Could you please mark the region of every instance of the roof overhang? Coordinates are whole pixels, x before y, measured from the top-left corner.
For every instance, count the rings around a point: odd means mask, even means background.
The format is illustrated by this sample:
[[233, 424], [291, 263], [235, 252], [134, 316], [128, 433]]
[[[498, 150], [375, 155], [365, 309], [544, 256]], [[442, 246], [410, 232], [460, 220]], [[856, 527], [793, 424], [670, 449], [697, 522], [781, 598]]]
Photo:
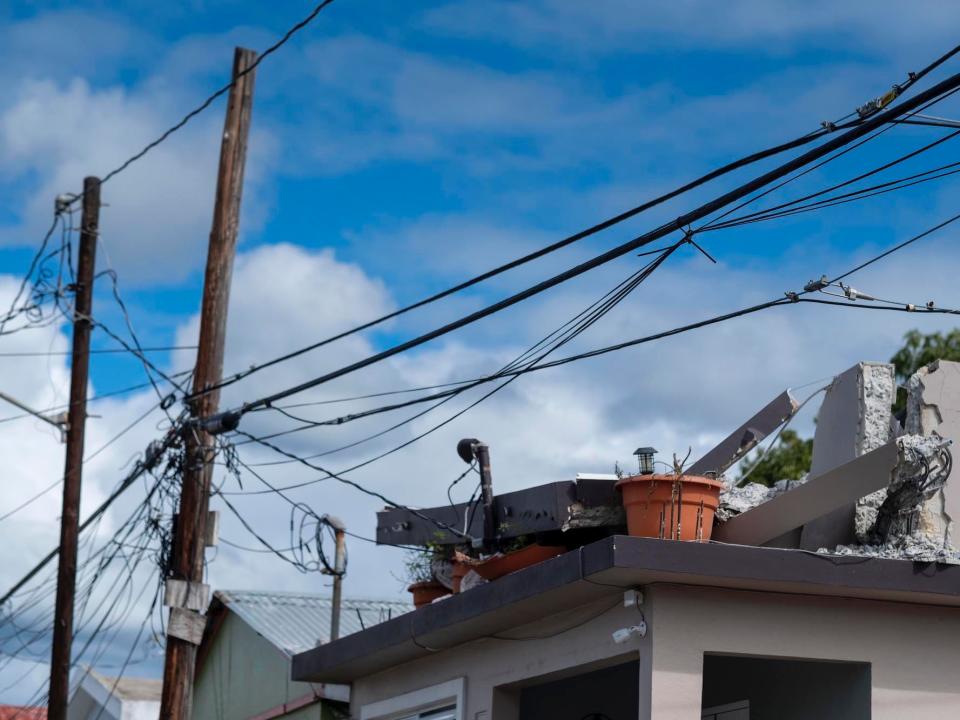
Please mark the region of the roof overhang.
[[292, 679], [297, 681], [345, 683], [424, 656], [535, 621], [553, 613], [565, 611], [624, 589], [654, 583], [671, 583], [811, 595], [880, 600], [960, 607], [960, 566], [849, 556], [830, 556], [803, 551], [733, 545], [680, 542], [622, 536], [613, 536], [359, 632], [293, 657]]

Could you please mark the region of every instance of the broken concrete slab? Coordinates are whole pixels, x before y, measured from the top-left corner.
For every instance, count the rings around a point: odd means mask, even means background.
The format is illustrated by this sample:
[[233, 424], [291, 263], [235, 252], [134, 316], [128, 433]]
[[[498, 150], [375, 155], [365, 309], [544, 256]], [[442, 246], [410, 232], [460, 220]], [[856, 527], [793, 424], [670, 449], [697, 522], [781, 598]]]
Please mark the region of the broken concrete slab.
[[714, 473], [718, 476], [737, 462], [768, 435], [793, 416], [799, 407], [797, 403], [788, 390], [783, 392], [707, 453], [686, 470], [687, 474], [700, 475]]
[[[918, 371], [907, 383], [908, 397], [905, 427], [907, 432], [925, 435], [935, 435], [960, 444], [960, 363], [940, 360]], [[947, 478], [945, 486], [925, 503], [921, 511], [920, 531], [932, 541], [946, 548], [950, 548], [960, 543], [960, 533], [956, 526], [956, 518], [960, 518], [960, 475], [955, 469]]]
[[[889, 443], [892, 437], [892, 405], [895, 398], [895, 373], [893, 365], [886, 363], [861, 362], [835, 377], [827, 391], [817, 417], [810, 476], [816, 477]], [[855, 543], [857, 539], [856, 529], [857, 507], [860, 498], [852, 498], [849, 504], [837, 508], [827, 515], [815, 519], [805, 525], [800, 533], [799, 547], [810, 550]]]
[[768, 486], [758, 483], [748, 483], [742, 487], [737, 486], [734, 481], [724, 478], [724, 485], [721, 490], [719, 506], [714, 516], [717, 520], [723, 522], [743, 513], [789, 490], [802, 484], [806, 481], [806, 477], [799, 480], [780, 480], [772, 486]]
[[857, 499], [888, 486], [894, 477], [900, 458], [897, 442], [891, 442], [807, 481], [801, 485], [715, 527], [712, 538], [721, 542], [751, 545], [762, 545], [830, 513], [841, 507], [851, 507]]
[[951, 442], [935, 436], [909, 435], [898, 439], [901, 457], [896, 475], [884, 493], [885, 498], [877, 510], [873, 525], [866, 535], [868, 543], [874, 545], [885, 545], [899, 538], [907, 538], [919, 534], [921, 513], [923, 505], [942, 490], [952, 469], [952, 456], [949, 449]]

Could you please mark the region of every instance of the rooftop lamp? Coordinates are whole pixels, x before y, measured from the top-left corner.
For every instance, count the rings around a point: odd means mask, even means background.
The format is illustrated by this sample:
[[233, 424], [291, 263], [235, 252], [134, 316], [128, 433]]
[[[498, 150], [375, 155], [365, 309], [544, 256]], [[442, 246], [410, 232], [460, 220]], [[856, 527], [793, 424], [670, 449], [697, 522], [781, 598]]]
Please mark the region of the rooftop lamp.
[[654, 473], [654, 458], [657, 451], [654, 447], [640, 447], [632, 453], [638, 458], [639, 472], [642, 475], [649, 475]]

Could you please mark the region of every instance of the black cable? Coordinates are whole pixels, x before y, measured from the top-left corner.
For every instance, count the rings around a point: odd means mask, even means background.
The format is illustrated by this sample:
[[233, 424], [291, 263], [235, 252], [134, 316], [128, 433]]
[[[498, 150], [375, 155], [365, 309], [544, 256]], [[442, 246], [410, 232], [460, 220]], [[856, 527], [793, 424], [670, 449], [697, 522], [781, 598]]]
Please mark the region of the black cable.
[[[151, 387], [151, 382], [144, 382], [110, 391], [95, 394], [87, 399], [88, 404], [106, 399], [112, 397], [130, 393], [140, 389]], [[67, 404], [56, 405], [37, 411], [42, 414], [46, 414], [65, 410], [70, 406]], [[2, 423], [35, 416], [28, 413], [0, 418], [0, 423]], [[171, 375], [171, 377], [178, 378], [191, 374], [192, 370], [186, 370]]]
[[736, 217], [722, 223], [716, 221], [702, 227], [698, 231], [721, 229], [743, 223], [743, 221], [774, 213], [780, 210], [791, 207], [852, 184], [866, 178], [884, 171], [932, 149], [960, 135], [960, 129], [925, 145], [858, 175], [852, 178], [815, 192], [775, 206]]
[[[209, 392], [237, 382], [254, 373], [303, 354], [353, 334], [370, 328], [470, 287], [502, 273], [539, 258], [629, 219], [651, 208], [732, 171], [783, 152], [806, 144], [836, 130], [850, 128], [862, 123], [863, 119], [843, 124], [843, 120], [856, 114], [852, 113], [833, 123], [824, 122], [822, 128], [789, 142], [750, 155], [721, 167], [687, 184], [552, 244], [414, 303], [338, 334], [234, 374], [202, 392]], [[914, 84], [920, 79], [960, 51], [960, 46], [956, 46], [919, 72], [910, 73], [908, 81], [896, 87], [896, 97]], [[185, 399], [190, 400], [194, 398], [194, 393]]]
[[[0, 352], [0, 357], [41, 357], [68, 356], [72, 354], [72, 351], [50, 351], [48, 352]], [[165, 352], [169, 351], [197, 349], [196, 345], [189, 346], [157, 346], [143, 347], [139, 348], [140, 352]], [[103, 349], [93, 349], [89, 350], [89, 354], [117, 354], [131, 352], [125, 348], [105, 348]]]
[[950, 224], [960, 218], [960, 214], [957, 214], [941, 223], [896, 245], [884, 252], [858, 265], [844, 273], [833, 278], [830, 283], [835, 283], [877, 262], [902, 249], [924, 238]]
[[[525, 362], [533, 354], [554, 340], [553, 347], [545, 354], [549, 354], [578, 336], [609, 312], [645, 280], [681, 245], [682, 241], [666, 248], [654, 259], [619, 283], [612, 289], [501, 368], [495, 375], [500, 375]], [[412, 416], [382, 431], [340, 447], [317, 454], [311, 457], [321, 457], [339, 452], [377, 438], [413, 421], [443, 404], [449, 399], [471, 388], [465, 387], [458, 390], [438, 394], [432, 397], [445, 398], [434, 406]], [[317, 422], [300, 418], [280, 409], [281, 414], [304, 423], [301, 427], [264, 436], [259, 439], [271, 439], [321, 425], [343, 424], [344, 419]], [[350, 421], [364, 417], [366, 413], [360, 412], [349, 416]], [[398, 408], [406, 407], [409, 403], [399, 403]]]
[[[706, 229], [710, 231], [721, 230], [795, 215], [842, 205], [886, 194], [947, 177], [960, 173], [960, 161], [909, 176], [853, 191], [788, 209], [734, 222], [730, 221]], [[951, 170], [946, 168], [956, 168]]]
[[[117, 489], [80, 524], [78, 532], [82, 533], [88, 526], [102, 516], [111, 505], [142, 475], [152, 467], [151, 460], [148, 458], [143, 461], [139, 461], [127, 476], [122, 480]], [[52, 560], [59, 555], [59, 546], [48, 553], [43, 559], [0, 598], [0, 607], [47, 565]], [[156, 450], [158, 455], [173, 445], [177, 437], [175, 433], [169, 431]]]
[[756, 190], [848, 144], [890, 121], [937, 97], [960, 87], [960, 74], [956, 74], [942, 82], [889, 110], [875, 115], [856, 127], [738, 187], [678, 218], [546, 280], [484, 308], [434, 330], [311, 380], [245, 404], [239, 411], [243, 413], [257, 407], [261, 407], [369, 366], [454, 331], [525, 300], [685, 227], [727, 205], [751, 194]]
[[293, 26], [276, 42], [261, 53], [249, 67], [237, 74], [237, 77], [206, 98], [199, 106], [189, 112], [179, 121], [164, 132], [156, 139], [148, 144], [141, 150], [126, 160], [117, 167], [104, 175], [101, 181], [101, 185], [105, 183], [147, 154], [147, 153], [183, 127], [192, 119], [208, 108], [215, 100], [229, 91], [239, 79], [252, 72], [270, 55], [282, 47], [293, 35], [313, 21], [320, 12], [333, 2], [333, 0], [325, 0], [317, 5], [306, 17]]
[[[342, 475], [368, 465], [413, 443], [452, 421], [485, 400], [521, 375], [594, 357], [679, 334], [783, 305], [793, 305], [803, 302], [866, 309], [878, 309], [903, 312], [924, 312], [934, 314], [960, 314], [958, 311], [938, 308], [911, 310], [905, 308], [836, 302], [800, 297], [814, 292], [806, 290], [800, 293], [790, 293], [786, 296], [655, 334], [555, 360], [531, 365], [504, 373], [477, 379], [475, 386], [508, 377], [506, 381], [447, 420], [394, 448], [345, 470], [337, 474], [310, 462], [273, 444], [242, 431], [238, 433], [294, 461], [324, 473], [328, 476], [346, 483]], [[959, 214], [899, 244], [870, 260], [840, 275], [833, 283], [899, 250], [960, 218]], [[327, 478], [316, 478], [277, 489], [285, 491], [310, 485]], [[409, 403], [415, 404], [417, 399]]]
[[[715, 218], [696, 229], [696, 232], [711, 228], [727, 217], [741, 209], [772, 193], [860, 147], [892, 130], [896, 125], [894, 120], [885, 126], [880, 128], [874, 133], [829, 157], [807, 168], [795, 175], [745, 200], [733, 207], [728, 209]], [[956, 88], [932, 100], [907, 114], [907, 117], [911, 117], [948, 98], [960, 91], [960, 88]]]

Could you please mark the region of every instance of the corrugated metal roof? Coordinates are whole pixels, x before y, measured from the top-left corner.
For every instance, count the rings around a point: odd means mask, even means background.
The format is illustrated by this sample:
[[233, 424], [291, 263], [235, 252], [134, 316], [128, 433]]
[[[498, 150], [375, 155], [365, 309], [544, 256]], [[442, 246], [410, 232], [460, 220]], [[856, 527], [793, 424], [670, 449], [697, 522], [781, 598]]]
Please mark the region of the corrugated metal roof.
[[[215, 597], [258, 633], [290, 657], [299, 653], [328, 642], [331, 616], [331, 600], [329, 595], [259, 591], [222, 590], [215, 593]], [[412, 610], [409, 604], [397, 601], [344, 598], [341, 606], [340, 636], [348, 635]]]

